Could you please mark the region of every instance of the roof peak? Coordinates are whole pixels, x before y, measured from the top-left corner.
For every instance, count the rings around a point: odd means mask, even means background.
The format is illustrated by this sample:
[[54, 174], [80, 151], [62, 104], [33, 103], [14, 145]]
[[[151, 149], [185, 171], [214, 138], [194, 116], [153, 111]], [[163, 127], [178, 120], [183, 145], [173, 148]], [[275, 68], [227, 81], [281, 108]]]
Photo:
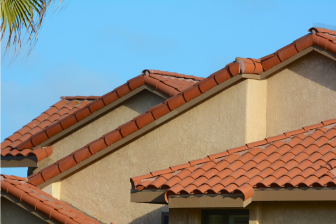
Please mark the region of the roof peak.
[[101, 96], [61, 96], [60, 99], [73, 100], [95, 100], [99, 98]]
[[192, 79], [198, 81], [200, 81], [204, 79], [203, 77], [198, 77], [190, 75], [181, 74], [174, 72], [172, 72], [157, 70], [146, 69], [141, 72], [145, 75], [154, 74], [164, 76], [168, 76], [177, 78]]

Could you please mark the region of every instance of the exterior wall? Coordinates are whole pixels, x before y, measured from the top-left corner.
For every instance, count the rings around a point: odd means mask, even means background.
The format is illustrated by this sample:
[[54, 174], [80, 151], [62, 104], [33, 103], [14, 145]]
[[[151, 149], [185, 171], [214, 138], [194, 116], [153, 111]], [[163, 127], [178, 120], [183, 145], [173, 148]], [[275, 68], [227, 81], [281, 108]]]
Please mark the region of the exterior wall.
[[3, 197], [1, 197], [1, 223], [6, 224], [18, 224], [27, 223], [42, 224], [46, 224], [47, 222], [37, 217], [19, 206], [14, 203]]
[[130, 203], [130, 177], [141, 175], [157, 170], [164, 169], [170, 166], [180, 164], [231, 148], [245, 144], [246, 122], [246, 96], [248, 81], [245, 80], [206, 101], [145, 135], [75, 174], [61, 181], [61, 199], [68, 202], [78, 208], [99, 219], [121, 224], [126, 223], [160, 223], [161, 211], [168, 211], [167, 206], [146, 204]]
[[[336, 202], [281, 202], [253, 202], [244, 209], [249, 209], [249, 224], [286, 224], [290, 223], [305, 224], [336, 223]], [[191, 208], [187, 209], [181, 209], [177, 208], [169, 210], [169, 223], [174, 224], [201, 224], [202, 209], [195, 209]]]
[[281, 134], [284, 132], [301, 128], [305, 126], [318, 123], [324, 120], [332, 119], [336, 117], [336, 62], [316, 52], [313, 52], [292, 63], [285, 68], [268, 79], [267, 90], [267, 137]]
[[276, 224], [299, 223], [319, 224], [322, 223], [336, 223], [336, 202], [264, 202], [262, 208], [263, 209], [262, 224]]
[[248, 85], [246, 97], [247, 97], [246, 104], [246, 143], [254, 142], [256, 141], [263, 140], [266, 136], [266, 120], [267, 86], [267, 80], [259, 80], [247, 79]]
[[105, 134], [116, 128], [121, 125], [131, 120], [140, 114], [146, 112], [150, 108], [163, 102], [164, 99], [155, 94], [145, 90], [124, 102], [122, 105], [105, 115], [85, 126], [68, 136], [53, 144], [53, 152], [44, 164], [38, 168], [34, 170], [34, 174], [35, 173], [44, 168], [54, 163], [58, 160], [70, 154], [74, 151], [84, 146], [88, 143], [95, 140]]

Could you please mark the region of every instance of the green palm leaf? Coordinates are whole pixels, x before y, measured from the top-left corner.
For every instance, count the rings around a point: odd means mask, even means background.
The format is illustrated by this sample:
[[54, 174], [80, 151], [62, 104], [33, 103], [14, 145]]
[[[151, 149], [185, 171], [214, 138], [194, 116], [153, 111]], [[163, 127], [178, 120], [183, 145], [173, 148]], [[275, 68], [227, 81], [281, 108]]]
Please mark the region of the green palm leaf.
[[0, 28], [2, 33], [1, 36], [1, 40], [2, 42], [5, 32], [7, 31], [9, 32], [9, 36], [6, 47], [5, 54], [12, 46], [14, 49], [14, 55], [20, 51], [22, 39], [21, 35], [22, 29], [26, 30], [28, 38], [28, 42], [30, 42], [31, 49], [35, 46], [37, 39], [38, 35], [38, 31], [42, 24], [46, 12], [49, 7], [52, 0], [0, 0], [1, 14], [1, 23]]

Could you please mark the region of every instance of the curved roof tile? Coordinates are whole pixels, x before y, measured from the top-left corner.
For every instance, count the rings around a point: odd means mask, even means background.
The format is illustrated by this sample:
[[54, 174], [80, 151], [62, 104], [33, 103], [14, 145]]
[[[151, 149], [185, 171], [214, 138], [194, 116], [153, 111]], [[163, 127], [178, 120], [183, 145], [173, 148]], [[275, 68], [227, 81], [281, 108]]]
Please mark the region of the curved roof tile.
[[21, 177], [4, 175], [2, 173], [1, 178], [1, 191], [6, 193], [18, 200], [22, 203], [27, 205], [51, 219], [59, 223], [74, 223], [97, 224], [102, 223], [97, 220], [91, 217], [76, 209], [70, 205], [62, 201], [55, 198], [31, 184], [27, 183], [26, 179]]
[[[253, 196], [254, 189], [261, 187], [263, 188], [274, 187], [336, 187], [336, 118], [311, 126], [304, 127], [296, 131], [288, 132], [282, 135], [268, 138], [254, 143], [246, 144], [246, 146], [228, 150], [224, 152], [215, 154], [198, 160], [191, 161], [183, 165], [171, 167], [167, 169], [136, 177], [131, 178], [132, 187], [139, 190], [149, 189], [163, 189], [168, 188], [165, 194], [167, 203], [169, 195], [178, 194], [208, 194], [243, 193], [245, 200]], [[309, 149], [313, 146], [313, 150]]]

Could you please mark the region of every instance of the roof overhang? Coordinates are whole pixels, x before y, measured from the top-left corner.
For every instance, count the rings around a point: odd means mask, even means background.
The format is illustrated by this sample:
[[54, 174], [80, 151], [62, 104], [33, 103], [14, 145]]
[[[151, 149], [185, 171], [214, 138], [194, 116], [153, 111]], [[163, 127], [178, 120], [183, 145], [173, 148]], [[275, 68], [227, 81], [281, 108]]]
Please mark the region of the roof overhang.
[[[255, 189], [253, 197], [244, 201], [244, 198], [242, 194], [210, 194], [188, 195], [173, 195], [169, 196], [169, 208], [208, 208], [245, 207], [254, 201], [336, 201], [336, 187], [330, 187], [326, 188], [320, 187], [316, 187], [312, 188], [275, 188]], [[141, 191], [131, 189], [131, 202], [159, 204], [167, 204], [164, 198], [165, 190], [151, 190], [149, 189]]]
[[5, 157], [1, 157], [1, 167], [32, 167], [34, 168], [39, 166], [43, 164], [47, 160], [43, 160], [38, 162], [36, 156], [18, 157], [11, 157], [7, 156]]
[[55, 224], [57, 223], [41, 213], [35, 210], [27, 205], [23, 203], [17, 199], [8, 194], [8, 193], [1, 191], [1, 197], [3, 197], [7, 199], [18, 206], [22, 208], [28, 212], [34, 215], [48, 223]]

